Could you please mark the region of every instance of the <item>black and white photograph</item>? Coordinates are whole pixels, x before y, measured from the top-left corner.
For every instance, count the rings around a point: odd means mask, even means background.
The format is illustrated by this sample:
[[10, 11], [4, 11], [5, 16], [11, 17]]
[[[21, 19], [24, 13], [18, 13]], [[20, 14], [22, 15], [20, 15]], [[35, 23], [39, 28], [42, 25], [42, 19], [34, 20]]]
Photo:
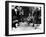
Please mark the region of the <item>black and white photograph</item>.
[[22, 2], [13, 2], [9, 1], [11, 2], [6, 2], [6, 10], [7, 8], [6, 12], [7, 16], [5, 17], [7, 17], [7, 21], [5, 22], [9, 22], [7, 24], [7, 28], [5, 28], [9, 30], [7, 31], [6, 29], [6, 32], [8, 32], [8, 34], [6, 33], [8, 35], [14, 35], [19, 34], [17, 35], [22, 34], [39, 34], [44, 33], [44, 25], [45, 27], [44, 22], [44, 3], [33, 3], [29, 2], [31, 3], [27, 2], [26, 3]]

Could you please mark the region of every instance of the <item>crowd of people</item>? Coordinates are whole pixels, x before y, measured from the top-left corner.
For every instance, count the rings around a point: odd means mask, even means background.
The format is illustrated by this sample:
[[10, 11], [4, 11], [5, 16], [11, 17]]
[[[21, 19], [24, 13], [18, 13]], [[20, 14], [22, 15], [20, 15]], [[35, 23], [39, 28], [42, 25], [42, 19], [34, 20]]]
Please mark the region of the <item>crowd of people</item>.
[[[32, 7], [20, 6], [15, 6], [14, 10], [13, 8], [12, 11], [12, 27], [13, 27], [17, 28], [15, 27], [20, 26], [19, 22], [20, 23], [25, 23], [25, 21], [28, 26], [29, 26], [31, 22], [32, 23], [33, 23], [32, 27], [34, 27], [34, 24], [41, 24], [41, 17], [40, 19], [41, 15], [41, 8], [36, 7]], [[18, 26], [16, 26], [16, 25], [17, 25]]]

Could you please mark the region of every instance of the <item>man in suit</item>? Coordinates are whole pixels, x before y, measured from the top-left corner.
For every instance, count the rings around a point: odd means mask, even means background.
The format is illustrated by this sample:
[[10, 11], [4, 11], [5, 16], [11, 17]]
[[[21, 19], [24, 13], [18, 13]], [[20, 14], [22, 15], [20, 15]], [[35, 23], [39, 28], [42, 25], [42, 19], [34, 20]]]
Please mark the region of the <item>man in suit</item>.
[[[17, 5], [14, 10], [13, 8], [12, 11], [12, 23], [13, 25], [11, 26], [16, 28], [16, 25], [14, 24], [18, 23], [19, 17], [19, 11], [17, 9]], [[16, 22], [16, 20], [17, 20], [17, 21]]]

